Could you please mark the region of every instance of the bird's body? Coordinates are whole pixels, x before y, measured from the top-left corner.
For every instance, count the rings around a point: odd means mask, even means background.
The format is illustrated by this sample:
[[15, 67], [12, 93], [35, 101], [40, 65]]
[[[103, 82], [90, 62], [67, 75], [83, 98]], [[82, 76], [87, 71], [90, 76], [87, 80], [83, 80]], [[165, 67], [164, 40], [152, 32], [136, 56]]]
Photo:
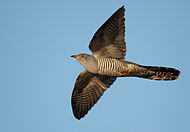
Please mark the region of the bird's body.
[[179, 72], [179, 71], [173, 68], [160, 67], [154, 66], [144, 66], [140, 65], [127, 61], [120, 60], [112, 58], [101, 57], [97, 57], [92, 55], [84, 54], [80, 54], [78, 55], [80, 64], [89, 72], [95, 74], [103, 75], [107, 76], [120, 77], [139, 77], [148, 79], [159, 80], [173, 80], [177, 79]]
[[80, 54], [84, 57], [80, 59], [79, 62], [85, 69], [91, 73], [102, 75], [113, 76], [122, 76], [123, 71], [124, 72], [127, 72], [127, 67], [126, 63], [117, 59], [102, 57], [95, 57], [92, 55], [82, 54]]
[[98, 70], [98, 74], [103, 75], [112, 76], [121, 77], [123, 74], [124, 73], [128, 71], [127, 65], [122, 61], [115, 59], [111, 58], [107, 58], [101, 57], [102, 58], [97, 58]]
[[79, 119], [85, 116], [88, 112], [94, 105], [102, 95], [106, 89], [110, 87], [116, 79], [118, 77], [138, 77], [147, 79], [158, 80], [174, 80], [178, 78], [180, 71], [173, 68], [162, 67], [152, 66], [143, 66], [129, 61], [125, 61], [126, 50], [125, 35], [124, 12], [125, 10], [123, 6], [115, 12], [98, 30], [95, 34], [90, 43], [89, 47], [93, 54], [91, 55], [85, 54], [73, 55], [72, 57], [76, 58], [79, 62], [85, 69], [78, 77], [76, 81], [74, 89], [72, 95], [72, 104], [73, 112], [76, 118]]

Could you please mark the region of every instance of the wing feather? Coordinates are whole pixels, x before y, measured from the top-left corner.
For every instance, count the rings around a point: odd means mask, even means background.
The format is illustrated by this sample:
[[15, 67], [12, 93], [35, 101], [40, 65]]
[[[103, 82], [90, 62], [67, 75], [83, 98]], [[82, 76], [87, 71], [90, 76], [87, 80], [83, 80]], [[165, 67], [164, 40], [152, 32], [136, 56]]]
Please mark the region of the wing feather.
[[72, 102], [72, 108], [74, 116], [78, 119], [80, 119], [85, 116], [88, 112], [100, 98], [103, 94], [106, 89], [110, 87], [116, 79], [116, 77], [112, 77], [99, 75], [95, 75], [87, 71], [83, 71], [78, 77], [76, 81], [74, 89], [72, 95], [71, 104]]
[[123, 60], [125, 59], [126, 51], [125, 32], [125, 21], [124, 14], [125, 10], [123, 5], [122, 7], [117, 10], [104, 24], [100, 27], [93, 37], [89, 45], [89, 48], [92, 52], [94, 56], [101, 57], [101, 56], [106, 57], [118, 59]]

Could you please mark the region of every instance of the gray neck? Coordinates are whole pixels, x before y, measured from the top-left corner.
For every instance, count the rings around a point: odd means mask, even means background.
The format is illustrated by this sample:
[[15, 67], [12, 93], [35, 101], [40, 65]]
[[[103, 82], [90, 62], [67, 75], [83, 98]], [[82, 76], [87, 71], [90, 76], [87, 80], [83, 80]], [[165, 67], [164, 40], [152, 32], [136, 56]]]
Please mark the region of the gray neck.
[[94, 56], [89, 56], [87, 60], [88, 61], [84, 61], [80, 62], [79, 60], [79, 63], [88, 71], [92, 73], [97, 74], [98, 72], [98, 65], [96, 60]]

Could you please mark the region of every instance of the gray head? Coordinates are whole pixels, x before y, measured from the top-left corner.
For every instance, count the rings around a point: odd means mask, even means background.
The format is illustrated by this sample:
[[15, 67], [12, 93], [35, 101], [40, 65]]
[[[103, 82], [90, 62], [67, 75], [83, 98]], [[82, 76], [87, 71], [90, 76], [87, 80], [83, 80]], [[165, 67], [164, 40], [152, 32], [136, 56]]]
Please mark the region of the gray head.
[[83, 54], [74, 55], [70, 56], [76, 58], [81, 65], [88, 71], [93, 73], [97, 73], [98, 72], [98, 68], [96, 60], [92, 55], [85, 54], [81, 53]]
[[91, 55], [80, 53], [82, 54], [74, 55], [70, 56], [73, 57], [77, 59], [80, 63], [84, 61], [85, 62], [89, 60], [92, 56]]

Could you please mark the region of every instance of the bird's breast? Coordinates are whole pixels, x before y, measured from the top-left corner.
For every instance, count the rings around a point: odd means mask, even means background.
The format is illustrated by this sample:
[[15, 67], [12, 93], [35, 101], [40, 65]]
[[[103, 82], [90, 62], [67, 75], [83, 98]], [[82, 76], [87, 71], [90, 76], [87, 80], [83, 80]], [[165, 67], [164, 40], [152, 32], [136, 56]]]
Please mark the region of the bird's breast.
[[92, 58], [87, 61], [84, 61], [80, 63], [87, 71], [91, 73], [98, 74], [98, 65], [96, 60], [94, 59], [96, 58]]
[[123, 62], [119, 60], [110, 58], [99, 58], [97, 62], [98, 62], [98, 73], [101, 75], [117, 76], [120, 76], [123, 71], [125, 71], [125, 66]]

